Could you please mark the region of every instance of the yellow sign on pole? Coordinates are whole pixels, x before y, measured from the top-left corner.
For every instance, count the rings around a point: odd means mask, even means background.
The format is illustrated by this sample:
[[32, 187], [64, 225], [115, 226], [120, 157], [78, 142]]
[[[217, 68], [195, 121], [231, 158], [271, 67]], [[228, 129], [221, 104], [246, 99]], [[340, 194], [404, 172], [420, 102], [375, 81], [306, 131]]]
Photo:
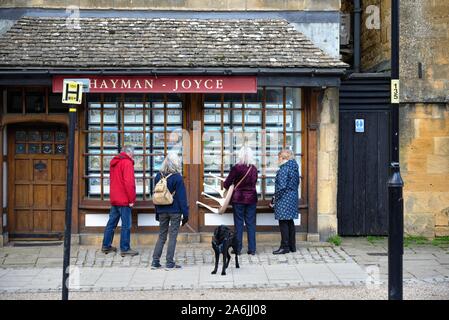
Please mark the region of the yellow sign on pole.
[[400, 85], [399, 80], [391, 80], [391, 103], [394, 104], [399, 104], [400, 102]]
[[64, 80], [63, 84], [63, 88], [62, 103], [67, 104], [81, 104], [82, 102], [83, 83], [82, 82], [70, 81]]

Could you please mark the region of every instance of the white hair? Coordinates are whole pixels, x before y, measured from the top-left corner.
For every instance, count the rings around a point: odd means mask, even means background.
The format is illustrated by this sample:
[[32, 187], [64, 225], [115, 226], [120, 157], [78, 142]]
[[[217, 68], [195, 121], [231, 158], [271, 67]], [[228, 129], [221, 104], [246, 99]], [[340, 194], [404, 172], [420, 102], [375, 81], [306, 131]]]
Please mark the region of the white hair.
[[173, 152], [169, 152], [163, 162], [161, 166], [160, 172], [166, 174], [176, 173], [180, 173], [182, 168], [181, 160], [177, 153]]
[[239, 151], [238, 156], [238, 161], [236, 161], [240, 164], [244, 164], [248, 166], [256, 164], [253, 152], [251, 148], [247, 146], [243, 146]]
[[295, 158], [294, 155], [293, 151], [289, 149], [282, 149], [277, 155], [283, 159], [287, 160], [291, 160]]
[[134, 155], [134, 148], [132, 146], [126, 145], [121, 148], [121, 152], [125, 152], [125, 153]]

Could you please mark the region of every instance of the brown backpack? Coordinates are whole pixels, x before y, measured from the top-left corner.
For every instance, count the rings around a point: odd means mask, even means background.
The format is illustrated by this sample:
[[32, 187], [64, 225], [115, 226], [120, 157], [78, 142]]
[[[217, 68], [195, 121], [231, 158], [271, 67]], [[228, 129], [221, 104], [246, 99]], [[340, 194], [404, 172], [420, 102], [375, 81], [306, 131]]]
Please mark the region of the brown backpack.
[[173, 204], [175, 192], [171, 193], [168, 188], [167, 183], [167, 179], [173, 174], [169, 174], [166, 178], [161, 172], [161, 178], [156, 185], [154, 189], [153, 196], [153, 203], [156, 205], [169, 205]]

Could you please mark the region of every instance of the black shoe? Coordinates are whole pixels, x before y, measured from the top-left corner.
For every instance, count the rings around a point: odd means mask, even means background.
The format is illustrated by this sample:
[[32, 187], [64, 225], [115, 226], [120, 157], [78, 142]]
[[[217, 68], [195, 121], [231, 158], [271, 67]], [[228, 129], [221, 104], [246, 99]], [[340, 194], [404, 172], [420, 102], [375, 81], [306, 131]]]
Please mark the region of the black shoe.
[[172, 264], [168, 264], [166, 265], [166, 269], [178, 269], [182, 268], [181, 266], [174, 263]]
[[153, 269], [157, 269], [162, 267], [160, 263], [158, 262], [152, 262], [151, 267]]
[[297, 251], [296, 248], [290, 248], [290, 252], [294, 253], [295, 252]]
[[117, 248], [112, 246], [108, 247], [102, 247], [101, 251], [106, 254], [110, 253], [111, 252], [117, 252]]
[[285, 254], [290, 252], [290, 250], [288, 249], [279, 248], [278, 250], [274, 251], [273, 252], [274, 255]]
[[250, 255], [255, 255], [256, 254], [255, 251], [248, 251], [247, 254]]

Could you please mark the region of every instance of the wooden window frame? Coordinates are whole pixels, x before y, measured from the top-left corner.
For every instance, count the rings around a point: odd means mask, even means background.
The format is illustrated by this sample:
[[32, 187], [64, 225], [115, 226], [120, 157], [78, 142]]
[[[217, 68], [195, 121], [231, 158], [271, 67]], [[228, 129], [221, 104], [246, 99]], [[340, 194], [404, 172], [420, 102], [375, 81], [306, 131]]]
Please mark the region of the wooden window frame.
[[[301, 197], [299, 203], [299, 209], [301, 213], [301, 226], [297, 228], [302, 232], [306, 232], [308, 228], [309, 202], [314, 200], [309, 199], [310, 182], [316, 186], [316, 181], [310, 181], [314, 176], [308, 173], [309, 151], [309, 110], [312, 106], [310, 88], [283, 86], [262, 86], [262, 109], [245, 108], [244, 93], [242, 100], [242, 114], [242, 126], [244, 129], [244, 110], [262, 110], [262, 129], [266, 128], [266, 110], [281, 110], [273, 108], [266, 108], [266, 88], [282, 88], [283, 120], [283, 125], [282, 129], [283, 137], [283, 149], [286, 145], [286, 136], [288, 132], [301, 134]], [[286, 131], [286, 115], [289, 110], [296, 111], [301, 110], [301, 131]], [[300, 108], [287, 109], [286, 104], [286, 88], [296, 88], [301, 90], [301, 104]], [[202, 162], [199, 171], [199, 178], [200, 192], [198, 197], [199, 201], [212, 206], [216, 206], [215, 202], [202, 195], [204, 179], [204, 162]], [[258, 198], [257, 209], [257, 213], [272, 213], [272, 209], [269, 206], [271, 200]], [[204, 213], [204, 209], [199, 209], [200, 231], [208, 232], [212, 231], [214, 227], [205, 225]], [[233, 109], [232, 107], [224, 108], [224, 93], [221, 96], [221, 123], [222, 151], [224, 146], [223, 129], [223, 111]], [[272, 231], [275, 226], [258, 226], [258, 231]], [[202, 133], [204, 133], [204, 112], [205, 108], [203, 102], [202, 109]], [[266, 181], [267, 177], [263, 173], [257, 178]], [[225, 214], [231, 214], [233, 208], [229, 207]], [[261, 190], [262, 192], [267, 183], [261, 183]], [[266, 137], [262, 137], [262, 141], [266, 144]], [[223, 175], [223, 160], [222, 162], [221, 172]], [[203, 154], [204, 148], [202, 143], [201, 151]], [[262, 156], [266, 156], [266, 152], [262, 152]], [[263, 166], [261, 170], [265, 170], [266, 166]]]
[[[142, 180], [143, 194], [138, 196], [135, 207], [137, 209], [145, 209], [154, 207], [150, 196], [146, 191], [146, 186], [151, 184], [150, 180], [154, 179], [155, 172], [147, 172], [148, 169], [146, 165], [148, 158], [156, 156], [166, 156], [168, 151], [167, 142], [168, 133], [167, 130], [168, 124], [167, 111], [172, 110], [179, 110], [181, 113], [181, 120], [180, 129], [185, 129], [185, 113], [183, 100], [174, 102], [181, 104], [180, 108], [167, 107], [171, 102], [168, 98], [168, 94], [161, 94], [162, 100], [150, 101], [148, 94], [141, 93], [142, 99], [138, 103], [142, 103], [142, 107], [136, 108], [126, 108], [125, 105], [128, 101], [126, 99], [127, 95], [123, 93], [116, 95], [120, 98], [116, 101], [118, 118], [117, 123], [117, 130], [111, 130], [106, 132], [117, 133], [119, 142], [116, 148], [120, 149], [124, 145], [125, 133], [130, 132], [134, 134], [143, 134], [142, 154], [136, 154], [137, 157], [143, 157], [142, 170], [138, 170], [138, 178]], [[80, 205], [80, 209], [97, 209], [101, 210], [110, 207], [109, 200], [105, 196], [103, 180], [106, 179], [103, 158], [110, 155], [104, 153], [105, 149], [103, 142], [104, 126], [104, 111], [109, 108], [104, 108], [106, 94], [99, 94], [100, 112], [100, 130], [89, 130], [89, 109], [89, 102], [86, 96], [84, 103], [84, 109], [80, 121], [81, 128], [80, 133], [81, 148], [80, 159]], [[100, 193], [99, 198], [89, 198], [87, 186], [89, 177], [88, 166], [88, 157], [93, 155], [100, 156]], [[133, 110], [142, 111], [142, 115], [143, 119], [141, 125], [143, 130], [135, 130], [129, 131], [125, 130], [126, 124], [124, 120], [125, 110]], [[146, 142], [147, 134], [149, 134], [151, 140], [154, 133], [164, 133], [164, 146], [162, 152], [150, 152], [151, 147]], [[164, 112], [164, 120], [163, 124], [156, 126], [164, 130], [155, 130], [146, 119], [147, 113], [155, 110]], [[101, 152], [98, 154], [89, 153], [88, 133], [100, 133], [100, 147], [93, 147]], [[162, 103], [163, 107], [153, 107], [152, 103]]]
[[[316, 174], [317, 148], [316, 144], [317, 138], [317, 110], [319, 89], [301, 87], [301, 139], [301, 155], [302, 159], [301, 172], [301, 196], [299, 207], [301, 214], [301, 226], [297, 227], [298, 232], [312, 232], [316, 227]], [[86, 186], [82, 177], [86, 173], [85, 166], [86, 166], [84, 152], [87, 146], [85, 127], [87, 123], [87, 100], [85, 95], [83, 104], [80, 109], [79, 115], [79, 140], [80, 144], [79, 165], [79, 210], [79, 232], [102, 232], [104, 228], [100, 227], [84, 227], [85, 214], [107, 214], [110, 208], [109, 200], [86, 199]], [[214, 226], [204, 226], [204, 211], [195, 204], [196, 199], [210, 204], [209, 199], [204, 199], [201, 195], [204, 169], [203, 164], [199, 165], [191, 163], [183, 166], [183, 173], [185, 184], [188, 189], [188, 194], [191, 216], [189, 220], [190, 226], [197, 232], [208, 232], [213, 230]], [[192, 144], [194, 139], [193, 128], [193, 121], [201, 121], [201, 134], [204, 134], [204, 94], [182, 94], [182, 129], [187, 131], [190, 135], [190, 150], [184, 149], [190, 156], [191, 162], [196, 157]], [[138, 200], [133, 211], [132, 232], [154, 232], [158, 230], [158, 226], [137, 226], [137, 213], [154, 213], [154, 207], [151, 200]], [[258, 200], [257, 213], [273, 213], [268, 205], [270, 200]], [[221, 124], [224, 120], [224, 95], [221, 95], [221, 110], [220, 114]], [[277, 226], [258, 226], [257, 231], [273, 231]], [[201, 157], [204, 148], [202, 138], [200, 142]], [[184, 226], [180, 231], [187, 232], [193, 232]], [[266, 93], [263, 93], [263, 104], [266, 105]], [[285, 105], [286, 94], [283, 94], [283, 104]], [[266, 121], [264, 112], [262, 112], [263, 121]], [[286, 138], [284, 133], [284, 144], [286, 143]], [[284, 125], [283, 132], [287, 133]], [[143, 183], [147, 183], [146, 178]]]

